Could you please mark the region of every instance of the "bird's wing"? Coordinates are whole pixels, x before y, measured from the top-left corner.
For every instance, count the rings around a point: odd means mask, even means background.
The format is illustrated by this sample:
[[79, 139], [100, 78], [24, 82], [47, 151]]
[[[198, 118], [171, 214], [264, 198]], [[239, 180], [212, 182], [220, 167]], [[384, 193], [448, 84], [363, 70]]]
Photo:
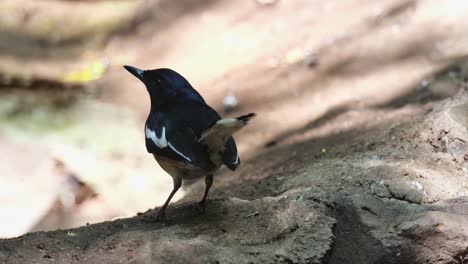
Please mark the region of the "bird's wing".
[[148, 152], [174, 160], [188, 163], [204, 169], [209, 170], [213, 167], [205, 147], [198, 142], [192, 128], [187, 128], [178, 130], [171, 127], [170, 125], [151, 128], [148, 124], [145, 129], [146, 145]]
[[[229, 134], [221, 133], [215, 129], [210, 137], [206, 134], [207, 130], [214, 127], [221, 118], [212, 108], [205, 104], [186, 104], [167, 112], [161, 112], [150, 115], [145, 126], [146, 144], [148, 152], [175, 160], [186, 162], [205, 169], [213, 168], [214, 165], [209, 156], [214, 152], [220, 152], [223, 163], [230, 169], [234, 170], [240, 165], [240, 161], [234, 139]], [[208, 144], [213, 140], [218, 143], [218, 133], [221, 142], [215, 146]], [[242, 127], [247, 121], [236, 119], [236, 122], [242, 123]], [[225, 131], [221, 129], [221, 132]]]
[[254, 112], [246, 115], [240, 116], [236, 118], [227, 118], [219, 120], [213, 125], [203, 132], [199, 140], [199, 141], [207, 146], [210, 151], [215, 152], [220, 152], [223, 162], [229, 169], [234, 170], [240, 165], [240, 162], [235, 142], [233, 138], [232, 139], [232, 134], [246, 126], [247, 124], [255, 115]]
[[203, 128], [219, 119], [219, 116], [214, 112], [207, 110], [199, 105], [192, 105], [188, 104], [167, 112], [159, 112], [150, 115], [145, 125], [146, 145], [148, 152], [175, 160], [187, 162], [204, 169], [210, 169], [214, 166], [210, 160], [210, 156], [205, 146], [197, 141]]

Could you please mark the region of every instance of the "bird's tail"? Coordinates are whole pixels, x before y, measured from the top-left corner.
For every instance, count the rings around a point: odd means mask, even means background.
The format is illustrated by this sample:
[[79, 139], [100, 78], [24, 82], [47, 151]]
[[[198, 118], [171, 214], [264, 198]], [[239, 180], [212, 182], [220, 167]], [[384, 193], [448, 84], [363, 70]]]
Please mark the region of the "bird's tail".
[[234, 118], [225, 118], [218, 121], [203, 133], [198, 141], [205, 143], [211, 150], [220, 151], [228, 138], [245, 126], [246, 126], [251, 119], [257, 115], [254, 112]]

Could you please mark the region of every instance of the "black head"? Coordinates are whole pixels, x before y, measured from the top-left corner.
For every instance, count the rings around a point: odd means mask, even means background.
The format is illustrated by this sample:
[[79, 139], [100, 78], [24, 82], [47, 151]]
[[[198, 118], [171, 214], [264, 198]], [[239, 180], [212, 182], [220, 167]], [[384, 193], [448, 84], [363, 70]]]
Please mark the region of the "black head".
[[204, 99], [201, 96], [182, 75], [170, 69], [164, 68], [149, 70], [143, 70], [130, 66], [125, 66], [123, 67], [144, 83], [150, 95], [152, 105], [162, 105], [166, 103], [172, 103], [175, 101], [183, 102], [184, 101], [195, 101], [205, 103]]

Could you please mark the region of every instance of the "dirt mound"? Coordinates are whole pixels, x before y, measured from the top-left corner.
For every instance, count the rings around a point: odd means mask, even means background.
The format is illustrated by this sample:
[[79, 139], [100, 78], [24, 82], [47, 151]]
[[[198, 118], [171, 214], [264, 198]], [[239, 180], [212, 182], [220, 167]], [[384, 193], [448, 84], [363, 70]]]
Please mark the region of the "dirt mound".
[[[384, 127], [380, 130], [361, 133], [350, 141], [349, 135], [329, 142], [328, 152], [306, 145], [274, 148], [266, 154], [250, 161], [238, 172], [219, 179], [220, 183], [208, 205], [207, 214], [199, 215], [190, 201], [202, 186], [197, 184], [180, 205], [170, 207], [168, 213], [171, 217], [171, 223], [147, 223], [139, 218], [123, 219], [71, 230], [32, 233], [15, 239], [3, 240], [0, 244], [1, 260], [10, 263], [38, 262], [46, 263], [52, 260], [63, 263], [100, 262], [151, 263], [153, 262], [176, 263], [193, 261], [207, 263], [448, 263], [462, 263], [467, 260], [468, 222], [468, 191], [466, 151], [468, 147], [466, 115], [468, 94], [463, 88], [456, 96], [437, 104], [423, 116], [409, 123]], [[312, 145], [325, 145], [326, 139]], [[243, 179], [236, 185], [235, 179]], [[367, 140], [372, 134], [372, 142]], [[254, 178], [246, 179], [247, 174]]]
[[[32, 233], [16, 238], [0, 240], [0, 263], [179, 263], [189, 262], [214, 263], [467, 263], [468, 167], [468, 109], [466, 48], [468, 44], [466, 12], [468, 4], [461, 1], [447, 0], [443, 6], [437, 0], [419, 1], [404, 0], [364, 1], [348, 0], [338, 4], [325, 1], [276, 1], [270, 5], [259, 5], [257, 1], [183, 1], [191, 6], [190, 11], [176, 1], [165, 0], [118, 4], [104, 18], [94, 11], [83, 32], [74, 27], [93, 6], [91, 1], [79, 5], [66, 24], [71, 35], [60, 32], [56, 40], [48, 39], [50, 27], [35, 37], [30, 35], [37, 25], [58, 25], [72, 1], [52, 1], [48, 4], [29, 4], [11, 13], [24, 24], [24, 33], [9, 39], [18, 27], [8, 27], [0, 36], [12, 41], [0, 56], [0, 71], [5, 72], [0, 99], [0, 119], [2, 123], [0, 165], [11, 177], [0, 177], [2, 185], [9, 195], [2, 216], [21, 230], [13, 230], [7, 224], [1, 229], [9, 236], [21, 235], [39, 220], [62, 188], [52, 184], [53, 158], [60, 157], [61, 176], [77, 176], [73, 186], [90, 186], [94, 205], [65, 208], [54, 221], [44, 218], [39, 230], [73, 227], [118, 216], [122, 219], [73, 229]], [[149, 107], [145, 89], [136, 85], [120, 66], [121, 62], [144, 67], [171, 67], [184, 74], [215, 109], [234, 115], [246, 112], [258, 112], [258, 118], [236, 136], [243, 165], [235, 172], [223, 171], [216, 175], [205, 214], [200, 214], [192, 206], [203, 194], [204, 182], [196, 182], [179, 191], [178, 201], [168, 207], [169, 223], [148, 223], [133, 215], [164, 201], [173, 183], [145, 152], [141, 130]], [[63, 66], [72, 57], [86, 51], [92, 53], [78, 60], [76, 64], [98, 60], [107, 67], [101, 79], [89, 86], [62, 87], [60, 82], [51, 82], [76, 71]], [[8, 50], [18, 44], [27, 53], [11, 58]], [[26, 56], [35, 50], [60, 56], [47, 58]], [[94, 10], [108, 9], [108, 1], [98, 1]], [[227, 96], [237, 103], [228, 109], [222, 103]], [[96, 23], [106, 25], [103, 35], [95, 33]], [[55, 10], [49, 21], [45, 20], [48, 7]], [[115, 18], [131, 28], [116, 28]], [[48, 90], [31, 89], [39, 85], [55, 86]], [[66, 93], [62, 90], [85, 89], [80, 93]], [[28, 68], [25, 81], [17, 73]], [[40, 48], [29, 38], [43, 40]], [[39, 145], [36, 138], [47, 139], [46, 144]], [[16, 7], [16, 1], [8, 0], [8, 7]], [[79, 40], [74, 47], [66, 44], [74, 39]], [[28, 75], [44, 77], [35, 82]], [[62, 95], [55, 100], [51, 94]]]

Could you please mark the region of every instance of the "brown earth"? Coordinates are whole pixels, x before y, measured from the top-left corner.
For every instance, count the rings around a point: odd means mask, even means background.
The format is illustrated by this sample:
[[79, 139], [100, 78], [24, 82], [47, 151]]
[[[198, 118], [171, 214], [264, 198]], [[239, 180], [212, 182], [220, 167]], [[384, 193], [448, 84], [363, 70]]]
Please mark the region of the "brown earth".
[[[20, 202], [35, 208], [3, 215], [9, 220], [14, 213], [36, 219], [23, 224], [24, 228], [6, 234], [11, 237], [28, 229], [47, 230], [70, 227], [125, 216], [129, 217], [74, 229], [30, 233], [15, 238], [0, 240], [0, 262], [13, 263], [388, 263], [468, 263], [468, 100], [467, 19], [468, 3], [454, 0], [398, 1], [278, 1], [268, 6], [255, 1], [187, 1], [143, 1], [138, 4], [124, 26], [106, 28], [106, 34], [76, 47], [77, 64], [85, 64], [98, 58], [108, 59], [111, 67], [99, 80], [85, 87], [65, 88], [68, 96], [53, 89], [39, 89], [8, 87], [2, 90], [3, 106], [8, 112], [0, 143], [9, 151], [1, 150], [0, 168], [8, 175], [26, 174], [28, 166], [37, 165], [28, 181], [51, 189], [22, 187], [22, 193], [30, 193]], [[259, 115], [252, 124], [235, 136], [244, 162], [237, 172], [221, 171], [216, 177], [205, 214], [201, 214], [192, 206], [202, 195], [204, 181], [188, 184], [168, 210], [169, 223], [148, 223], [133, 215], [163, 202], [171, 187], [170, 178], [157, 170], [153, 160], [144, 151], [141, 129], [149, 104], [145, 89], [120, 67], [124, 63], [146, 68], [171, 67], [184, 74], [215, 109], [224, 112], [223, 98], [233, 94], [240, 103], [227, 115], [255, 112]], [[99, 194], [85, 203], [61, 211], [62, 218], [50, 213], [44, 218], [40, 217], [55, 199], [53, 174], [73, 175], [92, 187]], [[65, 59], [56, 60], [14, 56], [6, 51], [0, 58], [5, 74], [18, 72], [21, 65], [28, 65], [34, 77], [50, 80], [61, 79]], [[74, 129], [69, 138], [55, 132], [31, 130], [19, 123], [31, 114], [38, 123], [45, 120], [59, 129], [64, 125]], [[55, 109], [58, 104], [67, 115], [63, 117], [51, 110], [53, 119], [38, 117], [34, 109]], [[87, 11], [88, 5], [106, 5], [100, 1], [88, 1], [77, 5], [76, 17]], [[31, 135], [48, 135], [44, 145], [31, 140]], [[76, 2], [49, 1], [59, 10]], [[68, 50], [68, 46], [59, 42], [43, 49]], [[77, 38], [94, 39], [93, 26], [90, 33], [75, 33]], [[108, 17], [127, 17], [126, 6], [116, 12]], [[58, 157], [65, 167], [58, 170], [53, 160]], [[20, 107], [6, 105], [11, 99], [18, 100]], [[4, 181], [17, 187], [14, 176]], [[48, 99], [24, 99], [39, 95]], [[77, 120], [72, 126], [65, 120]], [[11, 38], [24, 43], [23, 38]]]

